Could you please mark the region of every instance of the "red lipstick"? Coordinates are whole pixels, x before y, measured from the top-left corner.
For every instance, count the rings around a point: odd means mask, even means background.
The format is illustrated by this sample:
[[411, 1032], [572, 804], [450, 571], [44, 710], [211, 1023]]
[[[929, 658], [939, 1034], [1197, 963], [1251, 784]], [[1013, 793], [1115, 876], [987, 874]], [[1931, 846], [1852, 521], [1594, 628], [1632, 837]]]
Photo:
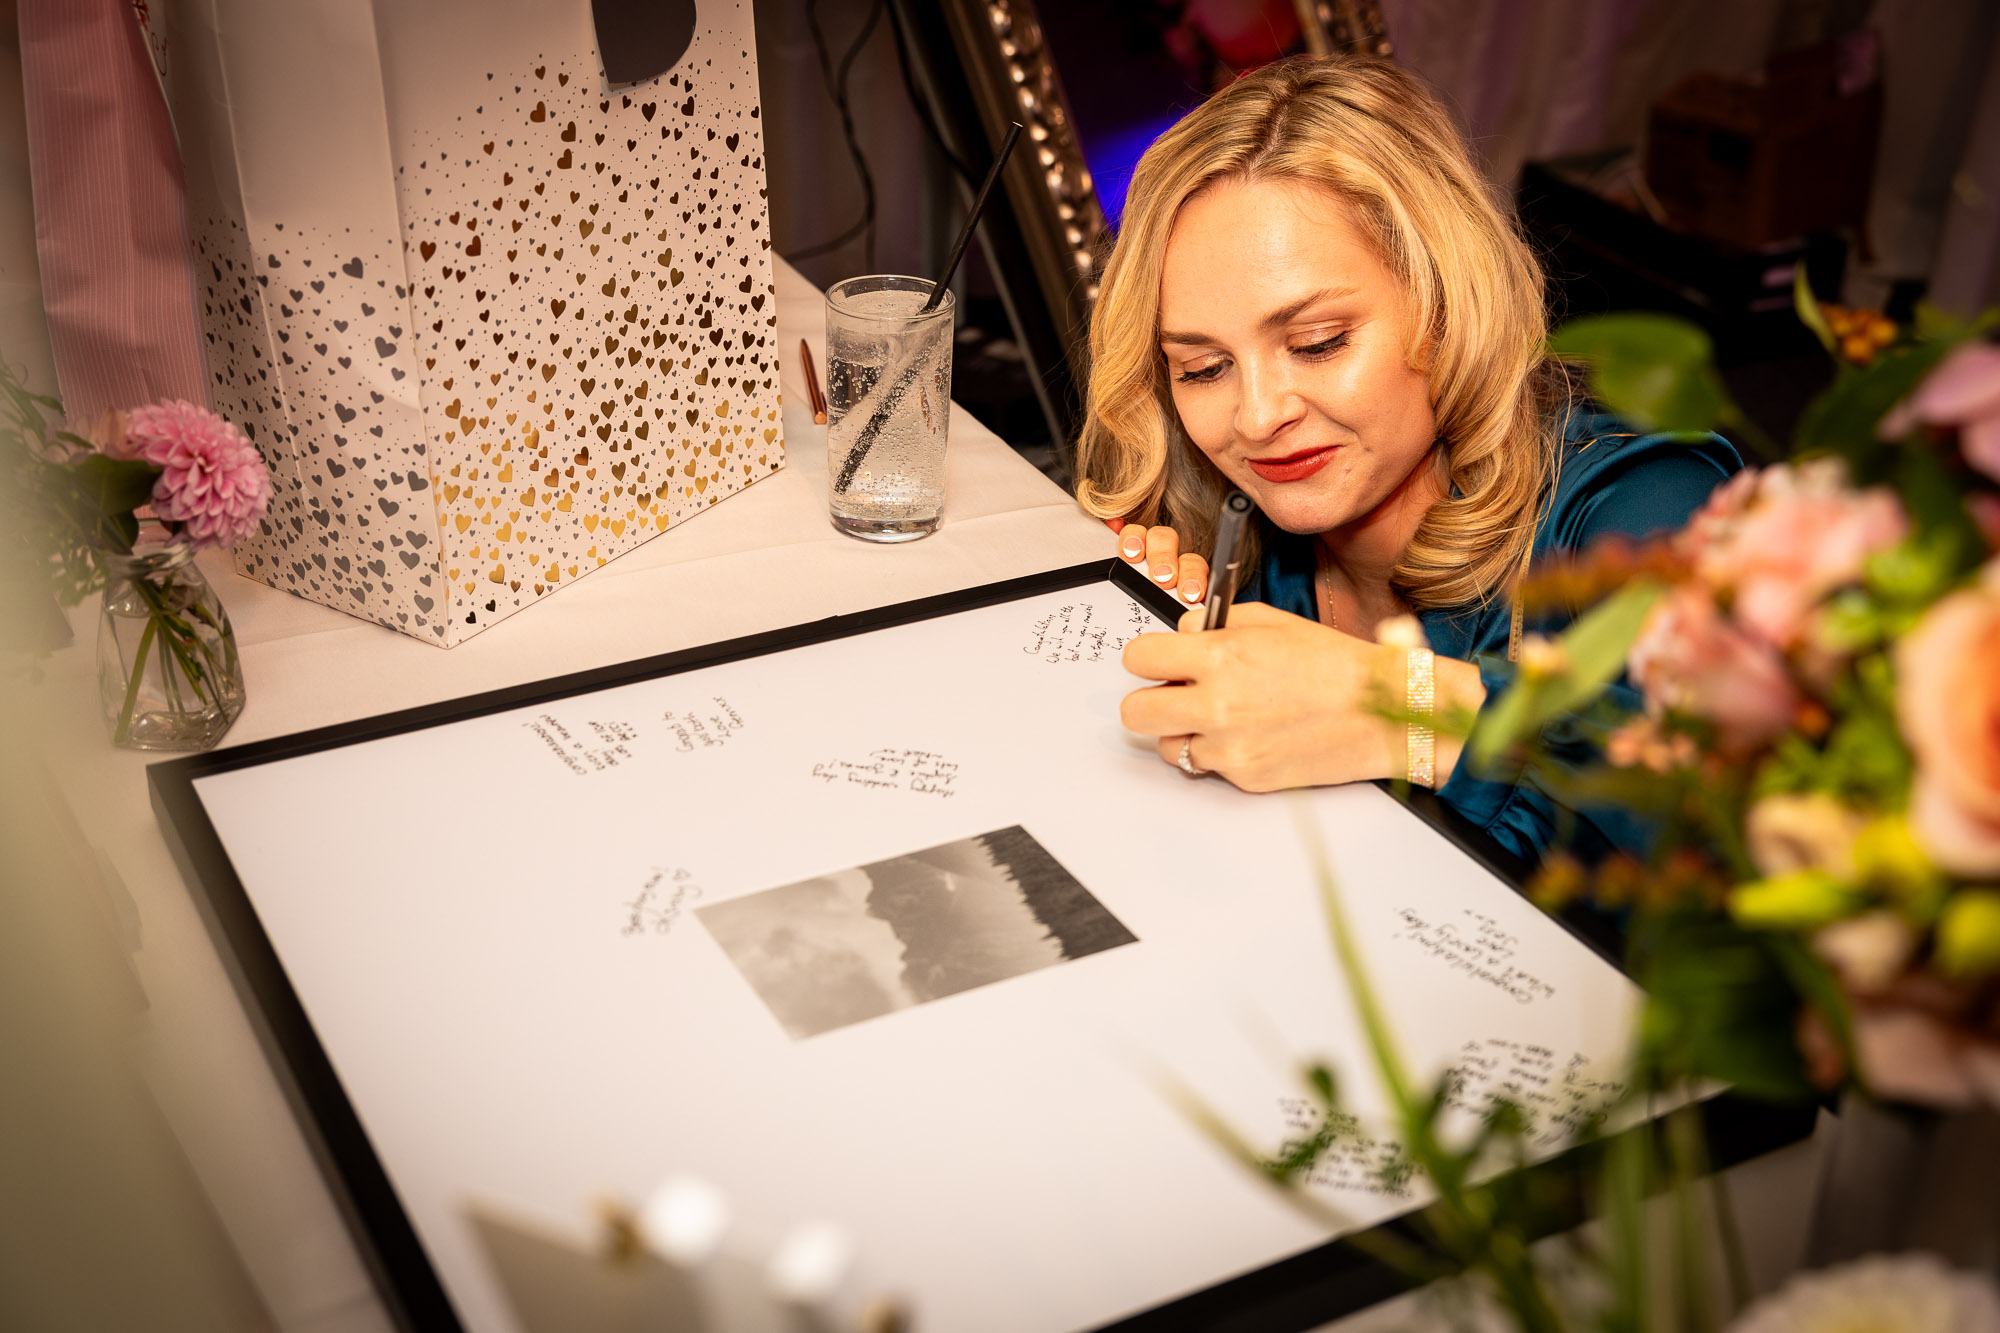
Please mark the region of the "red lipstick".
[[1261, 478], [1269, 482], [1286, 483], [1300, 481], [1314, 475], [1332, 460], [1339, 446], [1327, 446], [1298, 452], [1289, 456], [1265, 460], [1246, 460], [1251, 469]]

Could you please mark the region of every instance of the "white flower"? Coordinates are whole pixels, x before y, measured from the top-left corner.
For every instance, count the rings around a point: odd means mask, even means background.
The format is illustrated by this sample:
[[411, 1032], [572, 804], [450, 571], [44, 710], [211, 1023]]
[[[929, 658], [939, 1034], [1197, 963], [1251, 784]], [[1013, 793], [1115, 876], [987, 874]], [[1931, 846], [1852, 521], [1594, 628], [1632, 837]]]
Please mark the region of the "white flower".
[[1952, 1270], [1933, 1254], [1915, 1253], [1891, 1256], [1872, 1256], [1838, 1267], [1795, 1276], [1777, 1292], [1755, 1303], [1730, 1325], [1727, 1333], [2000, 1333], [2000, 1291], [1989, 1276]]
[[1383, 619], [1377, 626], [1376, 637], [1379, 644], [1408, 652], [1427, 647], [1427, 641], [1420, 621], [1413, 615], [1398, 615]]
[[1519, 664], [1523, 673], [1530, 676], [1549, 678], [1568, 674], [1572, 664], [1563, 645], [1540, 634], [1529, 634], [1523, 637], [1520, 648]]
[[1813, 938], [1812, 947], [1819, 956], [1830, 964], [1846, 987], [1864, 994], [1877, 994], [1887, 989], [1903, 972], [1916, 949], [1917, 939], [1908, 925], [1893, 912], [1879, 910], [1835, 922], [1821, 929]]

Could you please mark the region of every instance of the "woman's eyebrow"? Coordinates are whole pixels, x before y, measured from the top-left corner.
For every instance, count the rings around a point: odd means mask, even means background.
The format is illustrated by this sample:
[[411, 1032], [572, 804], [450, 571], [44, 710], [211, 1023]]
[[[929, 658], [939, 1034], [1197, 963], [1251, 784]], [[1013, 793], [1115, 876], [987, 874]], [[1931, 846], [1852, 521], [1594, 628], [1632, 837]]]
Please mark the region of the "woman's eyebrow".
[[[1267, 314], [1259, 322], [1261, 328], [1269, 329], [1287, 324], [1308, 308], [1323, 301], [1352, 295], [1355, 291], [1352, 287], [1323, 288]], [[1185, 346], [1211, 345], [1220, 341], [1210, 336], [1197, 332], [1162, 331], [1159, 338], [1162, 344]]]

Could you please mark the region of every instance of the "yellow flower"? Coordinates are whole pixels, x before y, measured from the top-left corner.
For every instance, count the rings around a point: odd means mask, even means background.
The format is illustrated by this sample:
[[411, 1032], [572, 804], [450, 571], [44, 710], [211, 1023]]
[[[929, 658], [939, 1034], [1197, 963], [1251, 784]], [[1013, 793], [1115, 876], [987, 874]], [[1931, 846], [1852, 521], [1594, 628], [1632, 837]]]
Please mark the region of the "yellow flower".
[[1739, 924], [1752, 929], [1813, 930], [1851, 914], [1860, 901], [1843, 881], [1821, 870], [1802, 869], [1742, 885], [1731, 892], [1728, 904], [1731, 915]]
[[1976, 978], [2000, 970], [2000, 890], [1979, 888], [1960, 891], [1947, 900], [1937, 926], [1936, 955], [1940, 967], [1946, 974], [1966, 978]]

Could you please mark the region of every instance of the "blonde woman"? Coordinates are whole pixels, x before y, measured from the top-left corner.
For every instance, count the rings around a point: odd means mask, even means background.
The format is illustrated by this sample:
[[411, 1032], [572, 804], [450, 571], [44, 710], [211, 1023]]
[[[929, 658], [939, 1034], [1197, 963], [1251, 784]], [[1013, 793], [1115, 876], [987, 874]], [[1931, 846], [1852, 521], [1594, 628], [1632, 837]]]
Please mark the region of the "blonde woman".
[[[1205, 594], [1207, 549], [1220, 497], [1235, 485], [1260, 506], [1254, 570], [1224, 631], [1141, 636], [1125, 650], [1128, 669], [1163, 684], [1127, 696], [1122, 719], [1190, 775], [1216, 774], [1250, 791], [1409, 775], [1517, 854], [1534, 857], [1569, 818], [1534, 781], [1486, 782], [1461, 769], [1457, 739], [1383, 719], [1383, 702], [1477, 710], [1506, 687], [1517, 628], [1510, 590], [1529, 557], [1580, 547], [1606, 532], [1641, 534], [1680, 524], [1741, 461], [1720, 437], [1631, 436], [1572, 403], [1563, 371], [1546, 359], [1542, 274], [1437, 98], [1391, 63], [1349, 58], [1298, 58], [1260, 69], [1218, 94], [1163, 135], [1139, 162], [1092, 324], [1089, 411], [1078, 449], [1081, 504], [1120, 528], [1122, 554], [1193, 604]], [[1616, 813], [1587, 812], [1572, 829], [1585, 846], [1635, 843], [1639, 835]]]

